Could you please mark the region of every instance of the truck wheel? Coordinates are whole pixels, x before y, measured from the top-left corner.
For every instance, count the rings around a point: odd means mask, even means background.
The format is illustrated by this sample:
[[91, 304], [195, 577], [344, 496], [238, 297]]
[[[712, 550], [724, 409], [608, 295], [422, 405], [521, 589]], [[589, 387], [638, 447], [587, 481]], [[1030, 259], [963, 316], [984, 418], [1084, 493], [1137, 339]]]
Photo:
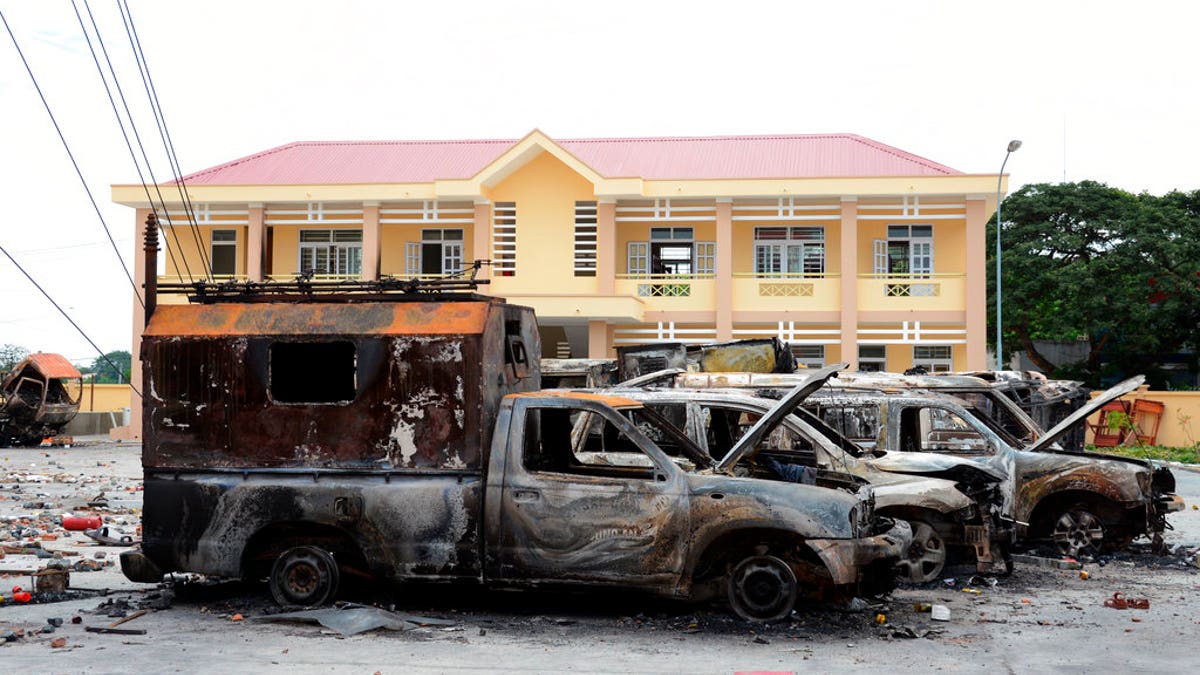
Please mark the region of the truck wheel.
[[898, 563], [900, 576], [911, 583], [924, 583], [938, 578], [944, 569], [947, 556], [946, 547], [943, 540], [929, 523], [917, 520], [910, 521], [913, 531], [913, 539], [906, 557]]
[[751, 621], [769, 622], [779, 620], [790, 615], [798, 595], [798, 585], [794, 570], [783, 560], [775, 556], [761, 555], [746, 558], [736, 565], [729, 576], [727, 590], [729, 603], [735, 612], [744, 619]]
[[313, 546], [297, 546], [283, 552], [273, 566], [269, 580], [270, 591], [275, 602], [282, 606], [299, 606], [312, 607], [324, 605], [335, 595], [339, 584], [339, 571], [335, 560], [329, 552]]
[[1100, 552], [1106, 543], [1106, 528], [1103, 521], [1088, 504], [1081, 502], [1063, 510], [1054, 522], [1050, 535], [1052, 541], [1063, 555], [1074, 557], [1086, 554], [1095, 554]]

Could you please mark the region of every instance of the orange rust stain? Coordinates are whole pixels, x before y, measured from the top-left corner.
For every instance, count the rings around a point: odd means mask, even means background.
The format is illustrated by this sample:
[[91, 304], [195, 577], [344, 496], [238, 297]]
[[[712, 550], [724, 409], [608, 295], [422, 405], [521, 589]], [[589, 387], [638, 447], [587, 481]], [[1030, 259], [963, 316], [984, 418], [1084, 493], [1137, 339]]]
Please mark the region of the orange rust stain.
[[542, 398], [558, 398], [593, 401], [605, 404], [611, 407], [620, 409], [627, 408], [643, 408], [643, 403], [626, 397], [586, 392], [580, 392], [561, 390], [543, 390], [541, 391], [517, 393], [511, 396]]
[[449, 335], [482, 333], [491, 302], [412, 302], [394, 303], [335, 303], [227, 303], [207, 305], [167, 305], [158, 307], [144, 333], [148, 337], [210, 337], [276, 335]]

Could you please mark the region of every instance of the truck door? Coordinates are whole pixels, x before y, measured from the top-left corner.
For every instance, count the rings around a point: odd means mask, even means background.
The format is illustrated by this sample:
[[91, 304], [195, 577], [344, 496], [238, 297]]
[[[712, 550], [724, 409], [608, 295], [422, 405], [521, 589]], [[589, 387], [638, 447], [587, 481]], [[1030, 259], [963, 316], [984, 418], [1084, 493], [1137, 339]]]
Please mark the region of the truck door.
[[654, 587], [668, 593], [677, 582], [686, 556], [689, 525], [686, 475], [628, 419], [610, 407], [589, 400], [522, 400], [513, 414], [514, 426], [501, 496], [498, 574], [507, 581], [565, 581]]

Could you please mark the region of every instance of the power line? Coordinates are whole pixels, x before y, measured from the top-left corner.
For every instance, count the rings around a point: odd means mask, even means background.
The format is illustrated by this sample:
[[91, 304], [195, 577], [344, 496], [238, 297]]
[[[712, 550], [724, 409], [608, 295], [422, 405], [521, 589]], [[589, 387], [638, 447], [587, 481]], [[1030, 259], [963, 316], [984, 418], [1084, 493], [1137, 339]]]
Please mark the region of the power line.
[[[167, 213], [167, 207], [158, 185], [131, 111], [99, 30], [89, 6], [85, 0], [84, 4], [110, 72], [135, 138], [159, 199], [163, 212]], [[95, 63], [115, 117], [146, 195], [148, 203], [153, 207], [154, 200], [150, 192], [121, 117], [90, 38], [74, 0], [72, 4]], [[177, 232], [173, 228], [169, 231], [175, 240], [174, 248], [180, 250], [180, 256], [183, 260], [183, 269], [190, 281], [194, 281], [181, 246]], [[172, 265], [178, 272], [181, 268], [170, 245], [170, 238], [164, 233], [164, 244]]]
[[23, 52], [1, 10], [0, 17], [23, 64], [55, 129], [76, 173], [80, 180], [106, 235], [138, 301], [144, 308], [144, 301], [121, 255], [114, 239], [94, 198], [90, 189], [57, 121]]
[[[127, 0], [121, 0], [118, 5], [121, 12], [127, 35], [142, 77], [145, 90], [151, 102], [151, 108], [159, 128], [160, 137], [164, 144], [169, 163], [176, 178], [175, 182], [196, 242], [197, 250], [207, 278], [211, 279], [211, 264], [202, 244], [202, 238], [197, 225], [193, 206], [185, 188], [183, 176], [165, 120], [165, 116], [158, 98], [149, 69], [148, 62], [142, 49], [131, 12], [128, 6]], [[165, 214], [169, 223], [169, 214]]]
[[[70, 316], [14, 258], [0, 244], [0, 250], [16, 267], [80, 334], [112, 368], [118, 372], [123, 372], [96, 344]], [[141, 392], [130, 383], [131, 390], [141, 398]]]

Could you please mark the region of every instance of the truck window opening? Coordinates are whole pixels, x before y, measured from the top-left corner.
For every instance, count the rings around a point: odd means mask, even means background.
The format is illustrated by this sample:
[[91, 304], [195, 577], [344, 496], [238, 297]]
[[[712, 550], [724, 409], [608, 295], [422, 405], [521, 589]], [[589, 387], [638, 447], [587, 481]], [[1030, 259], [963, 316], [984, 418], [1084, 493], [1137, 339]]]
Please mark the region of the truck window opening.
[[276, 342], [270, 346], [270, 393], [272, 400], [278, 403], [339, 403], [351, 401], [355, 398], [357, 388], [355, 348], [353, 343], [346, 341], [331, 342]]

